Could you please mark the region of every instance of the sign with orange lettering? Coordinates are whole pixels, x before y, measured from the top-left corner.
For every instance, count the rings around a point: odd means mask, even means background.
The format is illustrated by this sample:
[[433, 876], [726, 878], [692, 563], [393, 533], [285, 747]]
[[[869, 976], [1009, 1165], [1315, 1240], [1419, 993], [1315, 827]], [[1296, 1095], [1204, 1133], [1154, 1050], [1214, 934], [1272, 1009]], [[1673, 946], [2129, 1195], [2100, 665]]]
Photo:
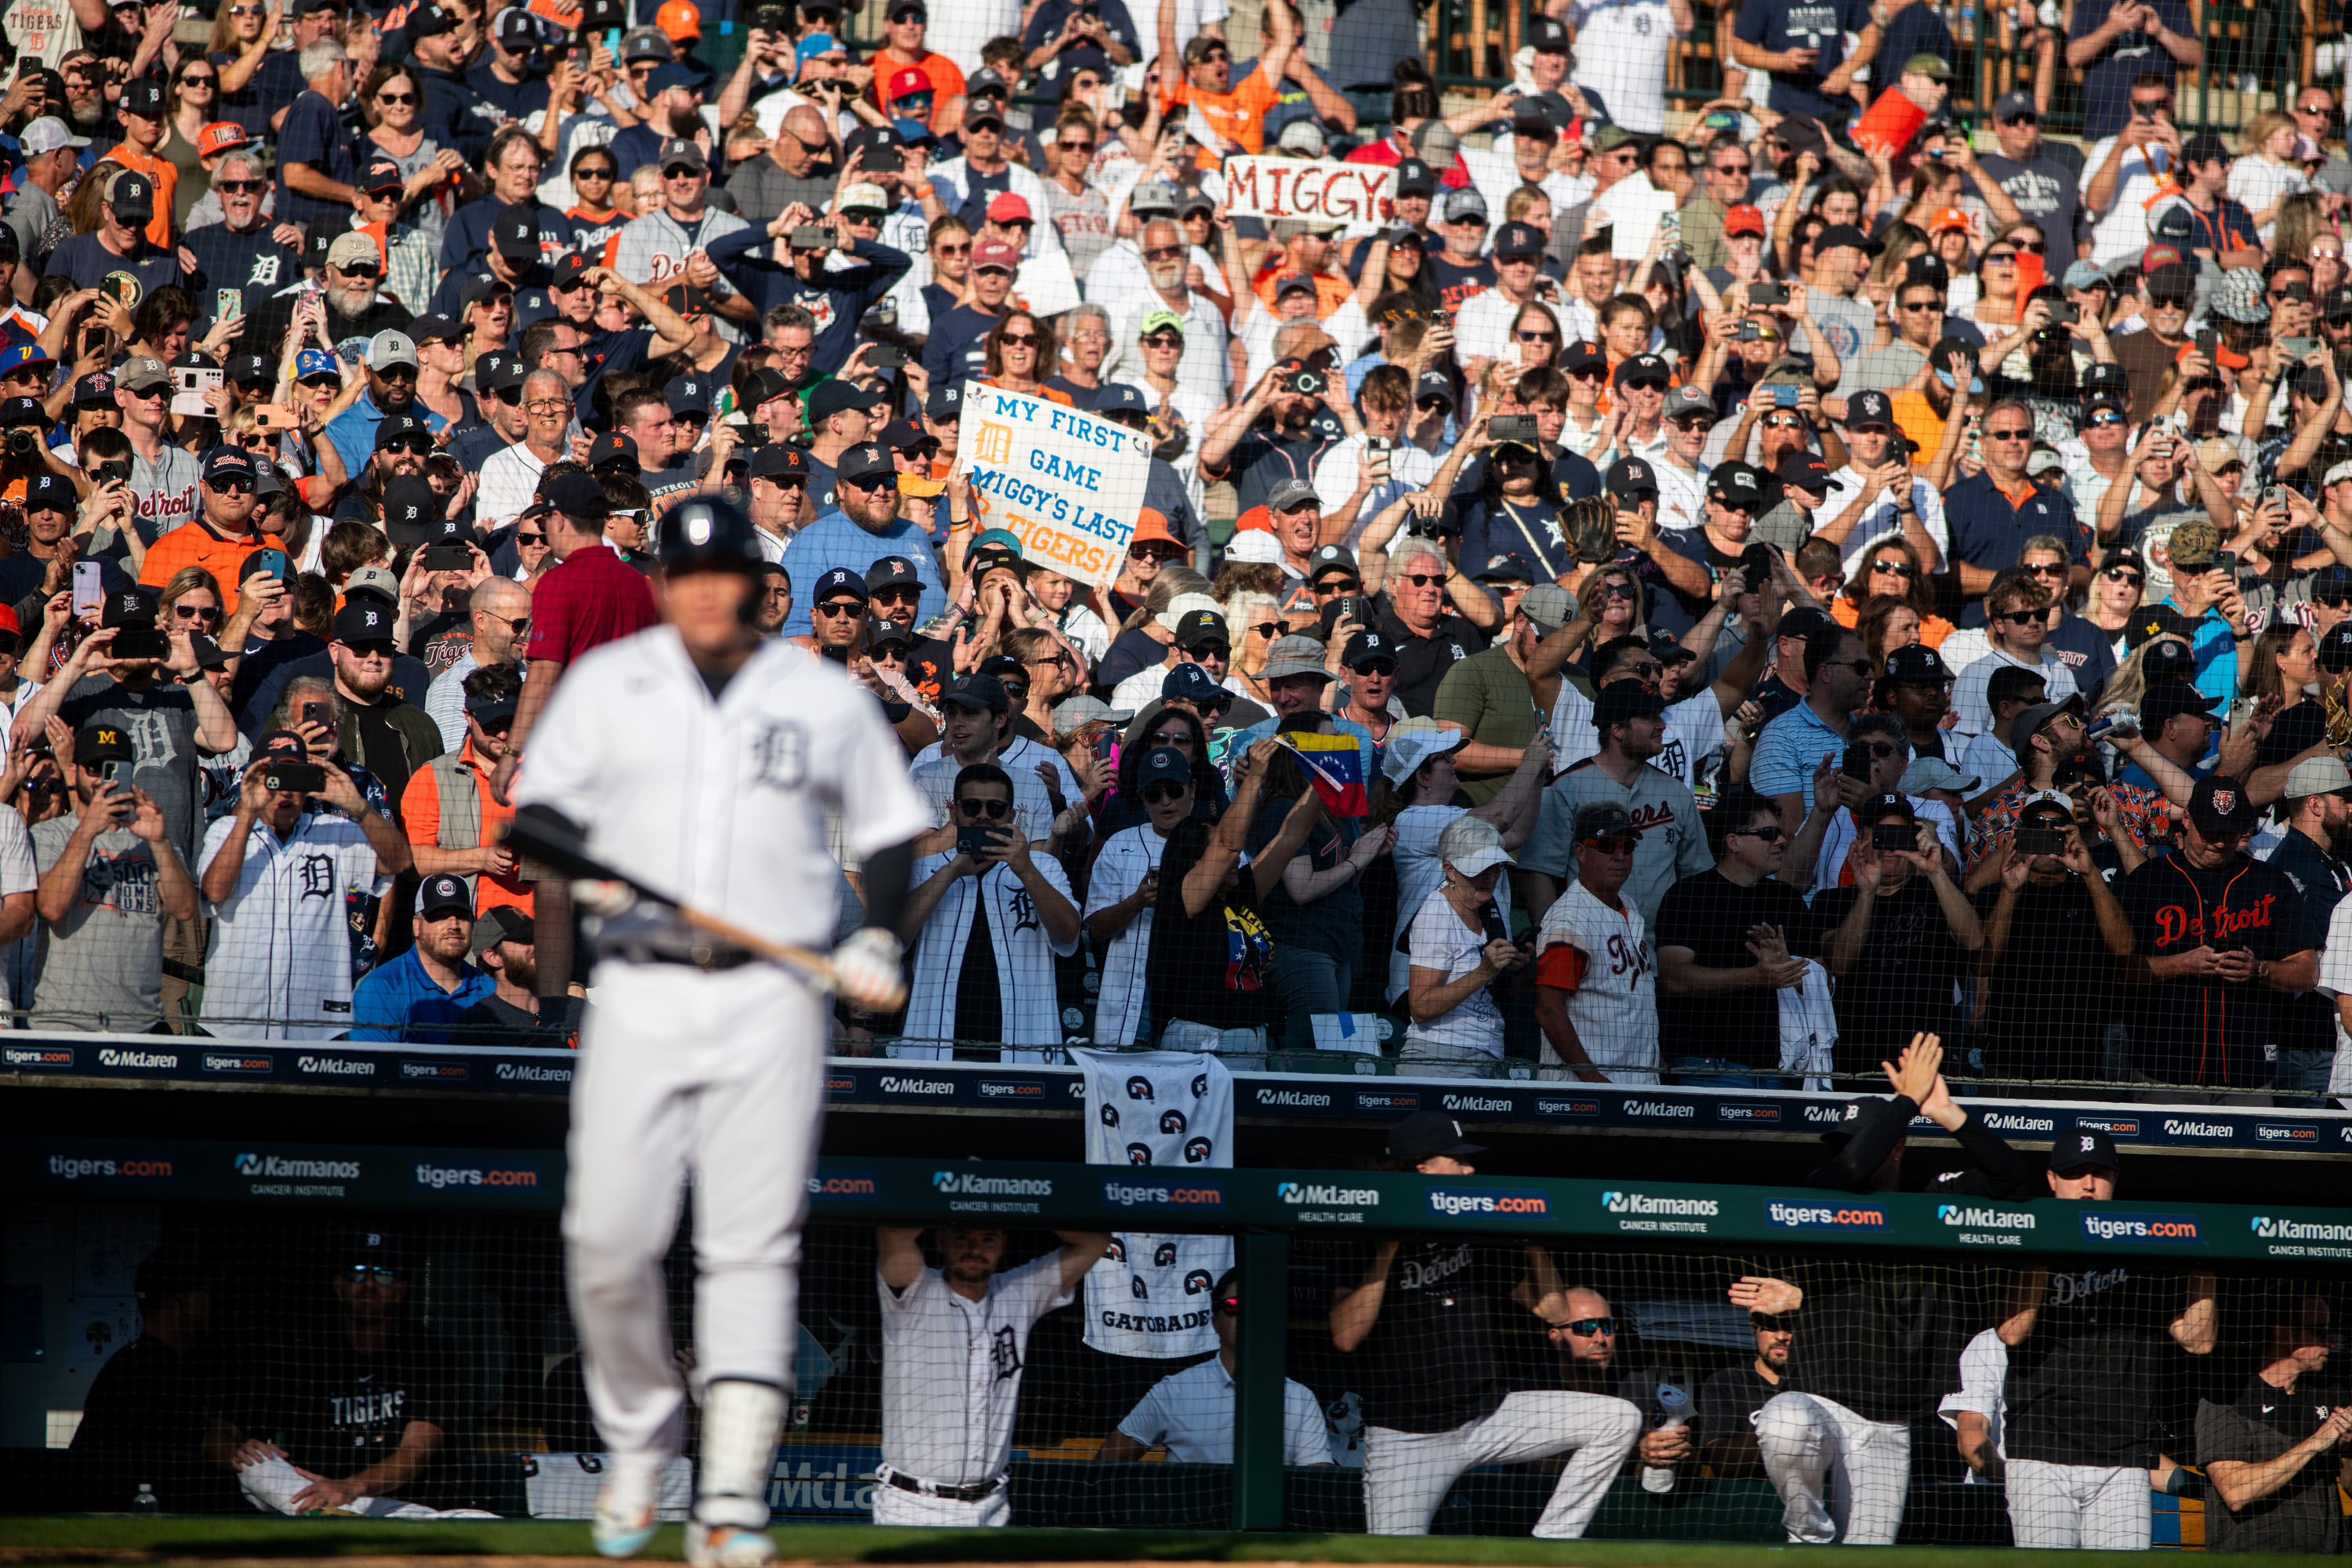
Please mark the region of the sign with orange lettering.
[[1227, 157], [1223, 167], [1228, 212], [1234, 216], [1255, 216], [1265, 220], [1310, 219], [1346, 225], [1379, 225], [1392, 219], [1395, 174], [1393, 167], [1366, 163], [1263, 156]]
[[1025, 559], [1080, 582], [1107, 586], [1119, 574], [1143, 504], [1152, 447], [1148, 437], [1072, 407], [971, 382], [966, 384], [960, 464], [972, 485], [973, 504], [981, 530], [1005, 529], [1019, 538]]

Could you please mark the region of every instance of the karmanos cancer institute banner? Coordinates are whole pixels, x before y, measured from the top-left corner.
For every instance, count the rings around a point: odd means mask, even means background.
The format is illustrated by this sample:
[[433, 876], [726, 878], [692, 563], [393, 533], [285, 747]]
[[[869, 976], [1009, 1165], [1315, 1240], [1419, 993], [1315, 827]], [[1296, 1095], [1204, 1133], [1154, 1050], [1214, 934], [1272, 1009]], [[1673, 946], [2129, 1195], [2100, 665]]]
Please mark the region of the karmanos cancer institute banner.
[[1088, 584], [1108, 586], [1120, 572], [1144, 502], [1151, 447], [1147, 437], [1068, 406], [968, 382], [959, 459], [971, 479], [981, 529], [1005, 529], [1020, 539], [1025, 559]]

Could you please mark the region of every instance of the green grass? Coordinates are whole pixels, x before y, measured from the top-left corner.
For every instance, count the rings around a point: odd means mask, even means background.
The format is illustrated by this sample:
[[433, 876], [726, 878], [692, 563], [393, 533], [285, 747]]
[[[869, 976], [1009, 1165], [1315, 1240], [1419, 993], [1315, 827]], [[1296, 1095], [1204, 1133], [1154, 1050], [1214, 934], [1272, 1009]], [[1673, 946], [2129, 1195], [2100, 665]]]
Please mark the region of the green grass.
[[[1576, 1568], [1787, 1568], [1800, 1556], [1852, 1568], [1890, 1568], [1930, 1556], [1938, 1568], [2024, 1568], [2029, 1555], [2037, 1568], [2050, 1568], [2051, 1556], [1993, 1549], [1845, 1549], [1636, 1542], [1550, 1542], [1499, 1538], [1411, 1538], [1160, 1531], [935, 1531], [820, 1525], [779, 1527], [774, 1533], [785, 1560], [901, 1563], [964, 1562], [1184, 1561], [1501, 1565], [1572, 1565]], [[354, 1556], [588, 1556], [593, 1552], [586, 1523], [529, 1521], [404, 1524], [352, 1521], [83, 1516], [68, 1518], [0, 1517], [0, 1553], [36, 1555], [45, 1563], [70, 1562], [72, 1552], [146, 1553], [163, 1563], [247, 1556], [320, 1560]], [[2080, 1568], [2148, 1568], [2146, 1554], [2077, 1552], [2065, 1562]], [[683, 1554], [679, 1531], [670, 1527], [658, 1533], [646, 1557], [676, 1559]]]

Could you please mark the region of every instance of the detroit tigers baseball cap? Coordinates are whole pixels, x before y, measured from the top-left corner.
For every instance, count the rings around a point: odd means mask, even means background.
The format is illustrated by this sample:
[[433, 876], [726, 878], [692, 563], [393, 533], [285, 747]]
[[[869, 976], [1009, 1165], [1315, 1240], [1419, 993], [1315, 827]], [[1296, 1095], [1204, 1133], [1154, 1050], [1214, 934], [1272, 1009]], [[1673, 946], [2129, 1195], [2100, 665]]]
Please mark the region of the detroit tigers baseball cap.
[[1438, 1156], [1459, 1156], [1484, 1152], [1486, 1147], [1468, 1142], [1458, 1121], [1437, 1111], [1418, 1111], [1401, 1120], [1390, 1131], [1386, 1143], [1388, 1158], [1418, 1162]]
[[2188, 813], [2191, 824], [2199, 833], [2210, 837], [2250, 832], [2260, 817], [2238, 780], [2216, 773], [2198, 781], [2193, 791]]
[[390, 644], [394, 640], [394, 618], [387, 608], [373, 603], [357, 603], [348, 601], [336, 614], [331, 624], [333, 639], [349, 647], [380, 643]]
[[845, 595], [864, 604], [869, 601], [870, 594], [864, 575], [848, 567], [835, 567], [825, 572], [818, 577], [810, 594], [809, 602], [812, 605], [823, 604], [833, 598]]
[[2049, 1163], [2051, 1171], [2063, 1174], [2087, 1167], [2102, 1166], [2111, 1170], [2119, 1169], [2119, 1158], [2112, 1139], [2105, 1130], [2078, 1125], [2053, 1142]]
[[1848, 1101], [1843, 1105], [1838, 1123], [1822, 1135], [1823, 1142], [1837, 1144], [1865, 1131], [1873, 1130], [1888, 1121], [1900, 1120], [1901, 1114], [1892, 1098], [1862, 1097]]
[[463, 879], [454, 875], [444, 873], [428, 877], [419, 885], [415, 911], [419, 917], [428, 920], [440, 919], [455, 913], [472, 914], [474, 902]]
[[1613, 498], [1622, 500], [1637, 500], [1640, 496], [1659, 494], [1654, 469], [1644, 458], [1628, 457], [1620, 458], [1611, 466], [1605, 478], [1605, 488]]

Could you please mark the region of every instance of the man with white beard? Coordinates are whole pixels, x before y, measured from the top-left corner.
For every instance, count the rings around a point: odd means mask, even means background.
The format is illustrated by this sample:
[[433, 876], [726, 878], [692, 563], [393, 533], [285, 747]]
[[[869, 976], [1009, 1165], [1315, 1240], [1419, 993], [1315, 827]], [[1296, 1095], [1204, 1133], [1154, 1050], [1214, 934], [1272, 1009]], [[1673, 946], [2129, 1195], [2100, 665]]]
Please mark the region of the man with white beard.
[[1178, 371], [1179, 386], [1221, 405], [1228, 401], [1227, 329], [1212, 296], [1192, 290], [1188, 281], [1192, 250], [1180, 226], [1172, 218], [1154, 217], [1145, 222], [1139, 234], [1144, 279], [1137, 286], [1117, 268], [1118, 253], [1108, 251], [1098, 258], [1089, 287], [1090, 297], [1105, 304], [1112, 315], [1110, 347], [1097, 374], [1106, 382], [1123, 381], [1141, 384], [1147, 371], [1139, 340], [1140, 323], [1146, 315], [1164, 310], [1182, 319], [1184, 351]]

